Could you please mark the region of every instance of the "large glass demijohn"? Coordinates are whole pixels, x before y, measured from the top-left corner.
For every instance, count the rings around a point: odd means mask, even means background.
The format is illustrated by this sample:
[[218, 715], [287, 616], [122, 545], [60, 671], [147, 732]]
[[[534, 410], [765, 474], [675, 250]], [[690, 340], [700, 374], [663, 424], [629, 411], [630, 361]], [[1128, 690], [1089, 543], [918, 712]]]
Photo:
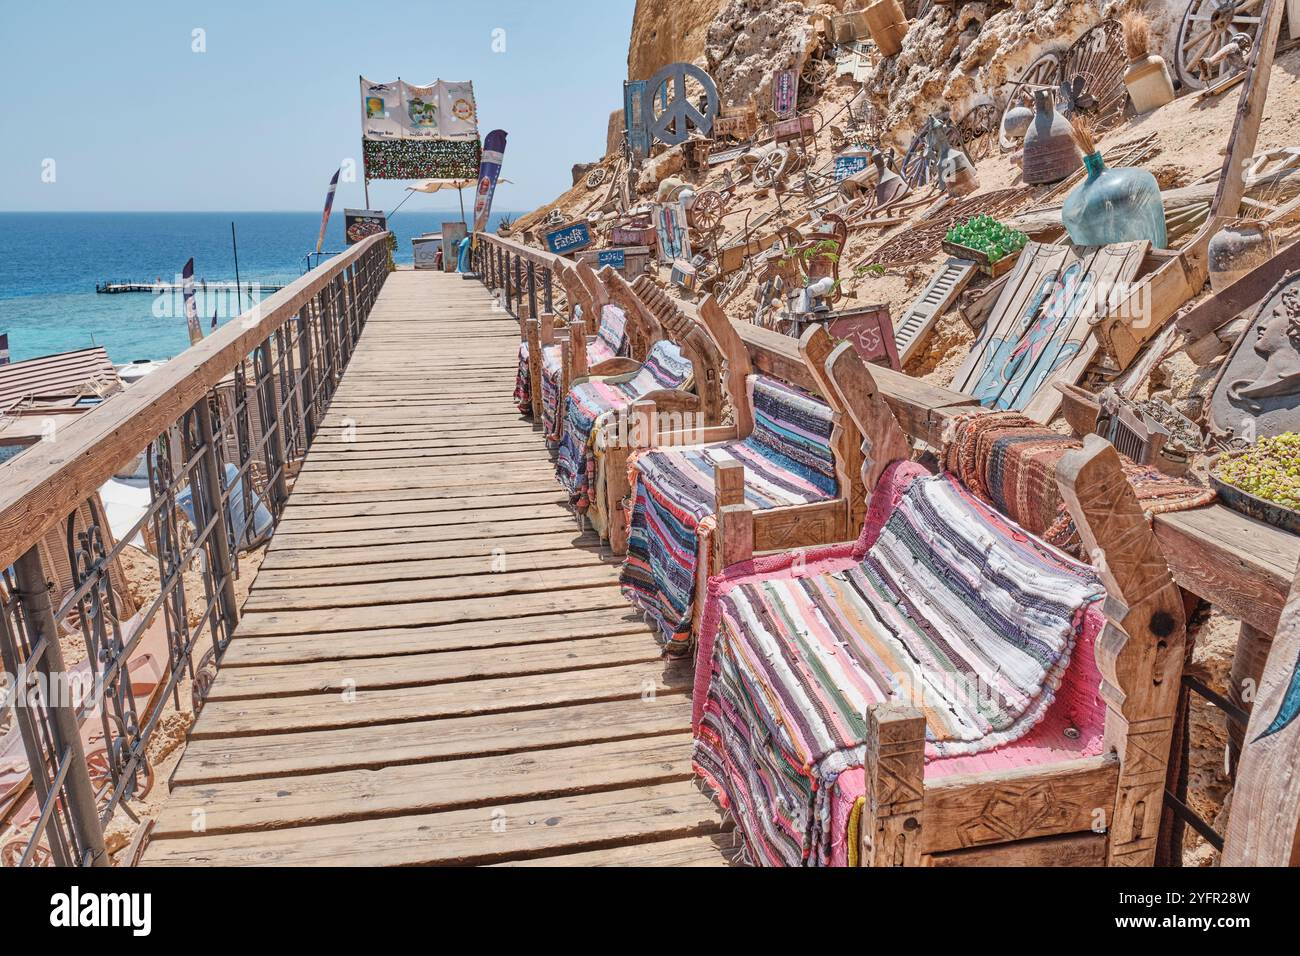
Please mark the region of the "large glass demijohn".
[[1062, 209], [1062, 222], [1073, 243], [1081, 245], [1100, 245], [1147, 239], [1156, 248], [1165, 248], [1167, 244], [1165, 213], [1158, 183], [1150, 171], [1137, 167], [1107, 168], [1088, 128], [1081, 123], [1073, 130], [1084, 152], [1085, 179], [1067, 196]]

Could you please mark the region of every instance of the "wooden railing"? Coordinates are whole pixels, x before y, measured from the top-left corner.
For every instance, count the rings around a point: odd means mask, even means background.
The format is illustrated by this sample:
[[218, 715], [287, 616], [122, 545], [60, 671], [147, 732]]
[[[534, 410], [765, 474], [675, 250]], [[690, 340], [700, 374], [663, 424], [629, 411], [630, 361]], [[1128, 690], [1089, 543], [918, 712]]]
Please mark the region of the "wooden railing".
[[[21, 734], [40, 813], [6, 834], [5, 850], [17, 864], [107, 865], [103, 829], [149, 774], [147, 747], [169, 697], [179, 702], [179, 684], [189, 679], [198, 708], [240, 618], [235, 592], [240, 550], [267, 538], [287, 499], [288, 480], [310, 445], [387, 273], [387, 235], [381, 233], [335, 256], [168, 362], [162, 367], [0, 468], [0, 653], [8, 680], [6, 706]], [[96, 493], [107, 480], [142, 459], [151, 499], [144, 515], [114, 543]], [[158, 594], [133, 614], [124, 613], [109, 576], [127, 543], [140, 535], [156, 556]], [[147, 702], [136, 700], [128, 667], [143, 638], [161, 620], [167, 634], [165, 673]], [[65, 596], [53, 595], [40, 549], [48, 534], [63, 526], [73, 586]], [[82, 733], [93, 720], [104, 752], [89, 770]], [[66, 667], [62, 644], [84, 642], [85, 662], [79, 670]], [[0, 812], [13, 815], [13, 801]]]
[[488, 288], [498, 294], [500, 306], [519, 316], [521, 306], [526, 304], [528, 317], [535, 318], [542, 312], [554, 312], [554, 287], [560, 263], [568, 263], [562, 257], [489, 233], [477, 233], [475, 246], [471, 261], [475, 272]]

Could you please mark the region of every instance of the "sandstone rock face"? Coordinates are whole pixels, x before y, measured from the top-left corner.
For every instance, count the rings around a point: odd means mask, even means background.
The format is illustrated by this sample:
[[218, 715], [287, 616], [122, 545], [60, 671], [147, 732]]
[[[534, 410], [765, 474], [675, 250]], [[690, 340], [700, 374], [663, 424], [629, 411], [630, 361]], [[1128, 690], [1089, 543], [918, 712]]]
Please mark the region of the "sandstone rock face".
[[726, 0], [637, 0], [634, 13], [628, 55], [628, 79], [648, 79], [662, 66], [675, 62], [693, 62], [703, 57], [707, 30]]
[[737, 106], [754, 97], [761, 106], [770, 102], [773, 71], [797, 65], [812, 36], [810, 17], [815, 8], [838, 8], [836, 4], [807, 4], [790, 0], [727, 0], [708, 29], [705, 53], [707, 70], [715, 81], [724, 107]]

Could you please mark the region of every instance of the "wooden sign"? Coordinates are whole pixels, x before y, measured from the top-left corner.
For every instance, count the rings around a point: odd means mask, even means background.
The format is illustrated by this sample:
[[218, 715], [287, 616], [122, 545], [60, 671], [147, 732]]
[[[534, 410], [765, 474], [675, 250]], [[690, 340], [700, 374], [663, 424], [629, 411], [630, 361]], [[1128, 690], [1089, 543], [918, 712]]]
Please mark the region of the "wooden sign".
[[799, 73], [793, 69], [786, 69], [775, 72], [773, 83], [773, 110], [779, 119], [787, 119], [793, 116], [797, 108], [797, 99], [799, 79]]
[[831, 313], [816, 318], [834, 338], [850, 342], [861, 359], [865, 362], [886, 366], [894, 370], [901, 368], [889, 307], [883, 304], [874, 304]]
[[773, 123], [771, 127], [771, 134], [778, 143], [813, 135], [815, 123], [815, 116], [810, 113]]
[[683, 259], [676, 259], [672, 265], [670, 278], [673, 283], [689, 291], [693, 291], [696, 285], [697, 275], [696, 268], [690, 261]]
[[1250, 441], [1300, 429], [1300, 276], [1292, 272], [1276, 284], [1264, 298], [1249, 326], [1238, 339], [1224, 364], [1211, 401], [1211, 424], [1215, 432]]
[[545, 242], [548, 249], [552, 254], [563, 255], [575, 252], [591, 244], [592, 238], [589, 226], [585, 223], [573, 223], [545, 235]]
[[850, 154], [835, 157], [834, 174], [835, 183], [839, 183], [847, 178], [863, 171], [870, 165], [869, 158], [864, 154]]
[[652, 224], [644, 227], [628, 226], [615, 226], [611, 231], [611, 244], [618, 246], [646, 246], [653, 245], [656, 241], [656, 230]]
[[596, 271], [609, 264], [630, 281], [646, 271], [651, 257], [651, 247], [644, 246], [620, 247], [615, 249], [585, 250], [577, 254], [576, 259], [590, 263]]

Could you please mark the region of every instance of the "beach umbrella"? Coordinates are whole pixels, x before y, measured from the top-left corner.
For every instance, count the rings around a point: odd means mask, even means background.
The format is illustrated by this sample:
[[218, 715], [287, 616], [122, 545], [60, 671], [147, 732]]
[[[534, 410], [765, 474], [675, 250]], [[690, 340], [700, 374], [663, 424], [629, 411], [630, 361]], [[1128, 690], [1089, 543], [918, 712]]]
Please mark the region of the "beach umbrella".
[[[410, 192], [434, 193], [446, 189], [457, 189], [460, 200], [461, 216], [464, 223], [465, 216], [462, 190], [467, 187], [477, 185], [478, 179], [461, 179], [448, 178], [444, 179], [426, 179], [412, 186], [405, 187]], [[510, 183], [508, 179], [499, 179], [498, 183]]]
[[465, 219], [463, 197], [463, 188], [476, 185], [478, 179], [459, 179], [449, 178], [447, 179], [430, 179], [422, 181], [413, 186], [405, 187], [410, 191], [416, 191], [426, 193], [434, 193], [444, 189], [456, 189], [459, 195], [462, 223]]

